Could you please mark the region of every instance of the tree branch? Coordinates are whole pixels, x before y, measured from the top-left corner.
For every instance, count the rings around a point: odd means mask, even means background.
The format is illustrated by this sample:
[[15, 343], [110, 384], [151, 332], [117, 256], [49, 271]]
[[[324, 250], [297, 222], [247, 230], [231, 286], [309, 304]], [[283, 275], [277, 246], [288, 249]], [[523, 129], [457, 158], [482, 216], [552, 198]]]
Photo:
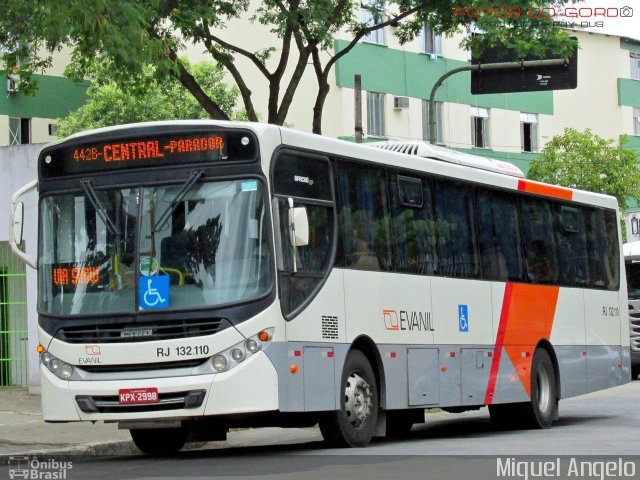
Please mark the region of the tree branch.
[[[215, 42], [223, 48], [237, 53], [249, 59], [268, 80], [272, 76], [262, 61], [253, 53], [239, 47], [235, 45], [231, 44], [212, 34], [208, 25], [205, 21], [203, 24], [205, 37], [204, 40], [205, 44]], [[210, 51], [212, 50], [208, 47]]]
[[334, 55], [328, 62], [324, 69], [323, 73], [327, 74], [328, 72], [338, 60], [351, 51], [365, 35], [381, 28], [394, 24], [407, 17], [424, 9], [424, 5], [420, 5], [412, 8], [383, 22], [371, 26], [363, 29], [358, 33], [354, 37], [348, 45], [342, 50]]

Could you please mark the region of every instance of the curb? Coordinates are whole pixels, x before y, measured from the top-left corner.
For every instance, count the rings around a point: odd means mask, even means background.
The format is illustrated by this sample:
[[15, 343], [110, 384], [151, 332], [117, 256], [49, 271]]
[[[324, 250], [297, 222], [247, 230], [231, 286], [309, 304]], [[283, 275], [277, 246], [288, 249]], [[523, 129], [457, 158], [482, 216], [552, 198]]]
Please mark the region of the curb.
[[8, 465], [8, 462], [11, 457], [23, 456], [32, 457], [39, 456], [50, 457], [54, 456], [61, 459], [72, 457], [109, 456], [140, 455], [141, 453], [135, 446], [132, 441], [117, 441], [113, 442], [98, 442], [74, 446], [70, 448], [33, 450], [0, 455], [0, 466]]

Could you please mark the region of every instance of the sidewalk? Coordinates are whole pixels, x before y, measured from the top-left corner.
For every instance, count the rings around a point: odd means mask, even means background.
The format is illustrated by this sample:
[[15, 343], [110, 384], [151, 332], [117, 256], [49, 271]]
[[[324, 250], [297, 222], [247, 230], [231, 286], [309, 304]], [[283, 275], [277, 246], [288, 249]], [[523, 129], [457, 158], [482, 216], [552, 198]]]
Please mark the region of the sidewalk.
[[[117, 424], [92, 423], [86, 422], [62, 423], [45, 423], [42, 417], [39, 395], [29, 395], [27, 389], [1, 387], [0, 392], [0, 465], [6, 464], [10, 455], [32, 455], [36, 454], [59, 455], [86, 455], [113, 456], [141, 454], [134, 445], [127, 430], [118, 430]], [[317, 429], [295, 429], [263, 428], [254, 430], [239, 430], [230, 432], [226, 441], [191, 444], [186, 449], [228, 448], [252, 445], [278, 445], [321, 441], [322, 437]]]

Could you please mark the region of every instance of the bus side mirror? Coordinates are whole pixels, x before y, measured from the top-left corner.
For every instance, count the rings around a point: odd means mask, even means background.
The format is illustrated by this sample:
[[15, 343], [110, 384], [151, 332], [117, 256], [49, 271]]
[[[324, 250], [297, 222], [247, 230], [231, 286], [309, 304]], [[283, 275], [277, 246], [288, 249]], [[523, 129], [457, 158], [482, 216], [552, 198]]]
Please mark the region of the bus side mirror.
[[308, 245], [309, 241], [309, 225], [306, 207], [295, 207], [289, 209], [291, 232], [290, 230], [291, 245], [294, 247], [299, 247]]
[[15, 209], [13, 215], [12, 223], [12, 227], [13, 241], [16, 246], [22, 244], [23, 238], [24, 214], [24, 202], [20, 202], [15, 205]]

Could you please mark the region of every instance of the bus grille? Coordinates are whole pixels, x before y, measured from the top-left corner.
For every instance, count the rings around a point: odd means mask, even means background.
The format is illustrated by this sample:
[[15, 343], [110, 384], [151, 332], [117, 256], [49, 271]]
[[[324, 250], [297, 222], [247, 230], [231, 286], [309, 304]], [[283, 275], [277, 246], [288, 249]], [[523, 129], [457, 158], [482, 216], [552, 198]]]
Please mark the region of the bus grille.
[[157, 403], [137, 404], [119, 404], [119, 396], [76, 396], [76, 401], [79, 407], [83, 412], [90, 413], [133, 413], [188, 409], [200, 407], [204, 401], [205, 395], [205, 390], [197, 390], [195, 391], [164, 393], [159, 394], [159, 400]]
[[196, 359], [180, 361], [133, 364], [98, 365], [84, 365], [77, 367], [91, 373], [109, 373], [132, 372], [156, 370], [162, 370], [180, 368], [194, 368], [199, 366], [208, 361], [208, 358], [200, 358]]
[[640, 318], [635, 318], [637, 314], [631, 314], [630, 317], [630, 331], [631, 349], [635, 351], [640, 351]]
[[160, 322], [146, 323], [139, 322], [133, 323], [114, 323], [99, 325], [64, 326], [56, 331], [55, 338], [70, 343], [118, 343], [143, 342], [203, 336], [214, 334], [221, 329], [222, 319], [197, 319], [191, 320], [182, 319], [178, 320], [164, 320]]

